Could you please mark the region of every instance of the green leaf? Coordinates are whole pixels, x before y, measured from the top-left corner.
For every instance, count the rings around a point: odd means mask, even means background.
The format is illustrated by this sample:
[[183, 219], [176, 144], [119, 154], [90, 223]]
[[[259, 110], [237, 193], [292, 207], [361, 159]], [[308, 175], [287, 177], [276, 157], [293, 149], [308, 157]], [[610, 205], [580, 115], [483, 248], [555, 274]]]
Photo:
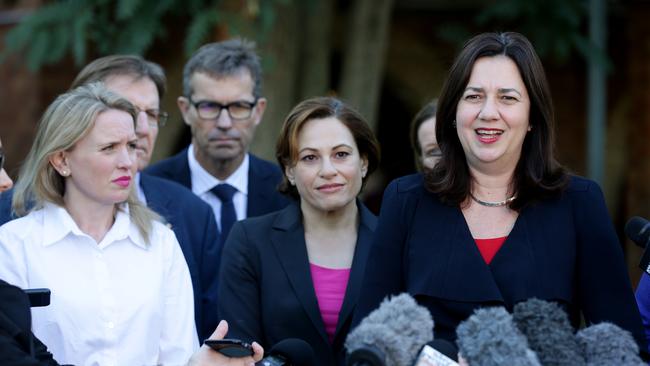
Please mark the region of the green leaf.
[[141, 4], [143, 0], [118, 0], [116, 8], [116, 20], [122, 20], [133, 17], [136, 13], [136, 11]]
[[186, 55], [191, 55], [203, 42], [209, 32], [219, 21], [219, 13], [214, 7], [195, 16], [188, 29], [188, 33], [185, 40], [185, 51]]

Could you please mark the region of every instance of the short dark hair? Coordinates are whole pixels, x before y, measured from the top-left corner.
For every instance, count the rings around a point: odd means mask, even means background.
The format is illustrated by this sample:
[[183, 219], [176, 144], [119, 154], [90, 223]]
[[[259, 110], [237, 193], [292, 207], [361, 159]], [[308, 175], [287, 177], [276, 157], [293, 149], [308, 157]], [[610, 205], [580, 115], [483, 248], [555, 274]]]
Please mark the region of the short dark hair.
[[432, 100], [423, 107], [418, 112], [415, 116], [411, 123], [410, 136], [411, 145], [414, 152], [414, 157], [416, 166], [420, 171], [424, 169], [421, 159], [422, 151], [419, 141], [418, 134], [420, 126], [426, 121], [436, 116], [437, 106], [437, 100]]
[[183, 95], [189, 98], [192, 92], [191, 82], [191, 78], [195, 73], [200, 72], [205, 73], [212, 77], [219, 78], [227, 76], [232, 76], [244, 70], [248, 71], [254, 83], [253, 96], [257, 98], [261, 97], [261, 68], [259, 56], [255, 53], [255, 43], [242, 39], [233, 39], [225, 41], [207, 44], [198, 49], [191, 57], [185, 65], [183, 73]]
[[[375, 171], [379, 164], [380, 154], [379, 144], [374, 134], [365, 119], [355, 110], [340, 100], [332, 97], [316, 97], [304, 101], [295, 106], [285, 119], [276, 146], [276, 158], [283, 172], [289, 167], [293, 166], [298, 158], [298, 135], [305, 124], [311, 120], [333, 117], [342, 122], [351, 132], [361, 156], [368, 160], [368, 168], [366, 176], [361, 180], [364, 184], [371, 173]], [[279, 187], [279, 191], [298, 200], [299, 196], [296, 187], [290, 184], [285, 174], [284, 178]]]
[[438, 100], [438, 110], [436, 116], [436, 134], [443, 157], [433, 170], [425, 173], [425, 184], [429, 190], [438, 194], [443, 202], [454, 205], [460, 205], [467, 202], [471, 188], [471, 178], [465, 155], [455, 128], [455, 121], [457, 105], [468, 83], [474, 64], [479, 58], [486, 57], [505, 56], [512, 60], [517, 66], [530, 97], [530, 111], [529, 122], [532, 129], [525, 137], [520, 158], [515, 169], [511, 191], [517, 197], [508, 206], [514, 210], [519, 210], [533, 201], [540, 200], [559, 194], [568, 184], [568, 176], [566, 170], [557, 161], [554, 156], [554, 114], [550, 91], [543, 67], [531, 43], [523, 35], [513, 32], [503, 33], [483, 33], [468, 40], [452, 65]]
[[156, 86], [159, 96], [159, 100], [163, 98], [166, 92], [166, 77], [163, 68], [154, 62], [148, 61], [137, 55], [111, 55], [96, 59], [84, 67], [79, 73], [71, 85], [71, 89], [87, 84], [99, 81], [105, 82], [110, 76], [125, 75], [132, 76], [137, 79], [148, 78], [152, 80]]

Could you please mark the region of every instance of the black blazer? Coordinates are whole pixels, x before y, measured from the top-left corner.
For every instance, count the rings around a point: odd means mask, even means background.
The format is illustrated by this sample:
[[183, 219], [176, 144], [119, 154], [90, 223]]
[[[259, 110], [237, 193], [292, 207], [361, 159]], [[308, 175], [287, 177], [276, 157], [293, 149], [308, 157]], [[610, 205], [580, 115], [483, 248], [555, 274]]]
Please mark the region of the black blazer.
[[[283, 208], [289, 203], [288, 199], [277, 191], [277, 187], [282, 180], [283, 174], [277, 166], [267, 161], [261, 159], [249, 153], [250, 161], [248, 176], [248, 192], [247, 217], [253, 217], [263, 215]], [[186, 148], [179, 153], [169, 158], [163, 160], [147, 168], [145, 172], [152, 175], [175, 181], [192, 190], [191, 176]]]
[[[148, 207], [163, 217], [175, 234], [187, 263], [193, 285], [195, 316], [195, 320], [199, 339], [204, 339], [210, 336], [218, 324], [219, 318], [217, 313], [218, 275], [221, 253], [221, 243], [212, 208], [186, 188], [174, 182], [141, 172], [140, 185], [145, 195]], [[13, 193], [13, 189], [0, 195], [0, 225], [15, 218], [11, 210], [11, 204]]]
[[378, 305], [386, 295], [408, 292], [431, 311], [435, 323], [434, 336], [455, 341], [455, 327], [477, 308], [488, 306], [503, 306], [510, 312], [516, 303], [534, 297], [559, 303], [568, 313], [574, 327], [580, 326], [580, 311], [588, 324], [609, 321], [631, 332], [642, 350], [646, 350], [643, 330], [621, 247], [608, 214], [603, 195], [597, 184], [584, 178], [572, 177], [568, 188], [560, 197], [523, 208], [510, 234], [489, 265], [484, 262], [459, 208], [443, 205], [435, 195], [424, 189], [422, 175], [413, 175], [394, 180], [385, 192], [374, 243], [368, 260], [365, 279], [353, 324], [357, 323]]
[[46, 348], [31, 332], [31, 317], [29, 300], [23, 291], [17, 287], [11, 285], [0, 279], [0, 364], [4, 366], [53, 366], [58, 365]]
[[306, 247], [300, 207], [296, 202], [280, 211], [260, 217], [244, 220], [235, 224], [225, 244], [220, 275], [219, 314], [229, 322], [229, 337], [261, 343], [267, 350], [279, 341], [288, 338], [301, 338], [313, 347], [318, 365], [334, 365], [342, 362], [344, 355], [344, 342], [349, 330], [353, 311], [356, 305], [372, 237], [376, 224], [376, 217], [359, 202], [360, 220], [357, 242], [350, 275], [333, 342], [329, 343], [313, 286]]

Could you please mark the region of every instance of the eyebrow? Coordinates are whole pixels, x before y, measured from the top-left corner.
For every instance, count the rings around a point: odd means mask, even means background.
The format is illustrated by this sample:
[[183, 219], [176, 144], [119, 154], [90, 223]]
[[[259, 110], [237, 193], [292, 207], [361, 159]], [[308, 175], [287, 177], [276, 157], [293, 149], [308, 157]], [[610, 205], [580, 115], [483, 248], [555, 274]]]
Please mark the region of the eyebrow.
[[[318, 148], [306, 147], [298, 151], [299, 154], [305, 151], [318, 151]], [[342, 147], [350, 148], [351, 150], [352, 146], [342, 143], [344, 144], [340, 144], [333, 147], [332, 150], [335, 150]]]
[[[521, 97], [522, 95], [517, 89], [513, 88], [499, 88], [498, 91], [501, 94], [506, 94], [512, 92], [513, 92], [517, 94]], [[468, 87], [464, 90], [466, 91], [471, 90], [469, 91], [480, 92], [484, 92], [484, 89], [479, 87]]]

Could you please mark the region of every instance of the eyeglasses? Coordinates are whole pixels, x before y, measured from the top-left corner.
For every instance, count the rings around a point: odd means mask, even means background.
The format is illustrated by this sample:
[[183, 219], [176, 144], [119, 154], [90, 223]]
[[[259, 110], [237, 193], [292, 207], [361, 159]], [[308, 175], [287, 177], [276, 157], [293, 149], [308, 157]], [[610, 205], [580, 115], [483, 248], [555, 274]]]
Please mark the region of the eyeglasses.
[[250, 118], [254, 108], [257, 103], [257, 98], [252, 102], [242, 101], [238, 101], [226, 104], [222, 104], [214, 101], [200, 101], [194, 102], [190, 97], [188, 99], [190, 103], [197, 111], [199, 118], [206, 120], [213, 120], [218, 119], [223, 109], [226, 109], [231, 119], [235, 121], [240, 120], [244, 120]]
[[148, 109], [144, 110], [139, 108], [140, 107], [135, 106], [137, 113], [144, 112], [147, 116], [147, 120], [149, 125], [153, 127], [162, 127], [165, 125], [168, 118], [168, 113], [164, 111], [157, 109]]

